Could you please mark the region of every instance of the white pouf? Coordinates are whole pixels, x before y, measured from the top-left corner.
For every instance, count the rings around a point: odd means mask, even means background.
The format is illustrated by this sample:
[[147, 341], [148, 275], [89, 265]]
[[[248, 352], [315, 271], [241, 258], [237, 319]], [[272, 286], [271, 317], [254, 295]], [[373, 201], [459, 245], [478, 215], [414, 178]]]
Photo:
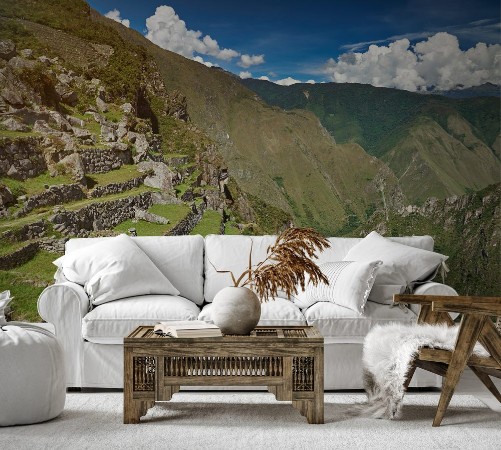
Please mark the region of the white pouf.
[[36, 423], [46, 421], [56, 417], [61, 413], [64, 407], [66, 394], [65, 371], [62, 350], [54, 335], [48, 331], [32, 324], [12, 322], [6, 325], [0, 326], [0, 426], [17, 425]]

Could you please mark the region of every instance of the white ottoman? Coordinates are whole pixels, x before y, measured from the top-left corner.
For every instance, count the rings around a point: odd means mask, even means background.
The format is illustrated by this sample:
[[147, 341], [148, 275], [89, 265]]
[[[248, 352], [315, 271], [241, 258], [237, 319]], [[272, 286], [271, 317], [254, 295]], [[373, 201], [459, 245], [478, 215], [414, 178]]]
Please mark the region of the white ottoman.
[[28, 424], [46, 421], [59, 415], [64, 407], [66, 394], [65, 371], [62, 350], [54, 335], [43, 328], [27, 323], [11, 322], [6, 325], [0, 326], [0, 426]]

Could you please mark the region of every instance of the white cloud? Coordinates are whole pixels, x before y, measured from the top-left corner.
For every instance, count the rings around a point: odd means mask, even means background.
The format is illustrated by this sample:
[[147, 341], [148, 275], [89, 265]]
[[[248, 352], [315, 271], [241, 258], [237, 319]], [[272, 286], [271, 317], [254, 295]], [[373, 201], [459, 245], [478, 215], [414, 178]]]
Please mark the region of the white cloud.
[[211, 67], [219, 67], [219, 65], [208, 61], [205, 61], [202, 57], [198, 56], [196, 56], [192, 59], [195, 61], [205, 65], [206, 66], [210, 68]]
[[316, 81], [312, 79], [308, 80], [305, 82], [308, 84], [316, 84]]
[[267, 76], [261, 76], [258, 78], [259, 80], [270, 81], [270, 78]]
[[242, 67], [247, 68], [255, 65], [259, 65], [264, 63], [265, 62], [263, 53], [262, 55], [253, 55], [243, 54], [240, 56], [240, 60], [237, 64]]
[[146, 25], [147, 31], [146, 38], [163, 48], [177, 53], [189, 58], [193, 58], [195, 53], [212, 56], [222, 60], [228, 61], [235, 57], [240, 56], [240, 53], [231, 49], [221, 49], [217, 41], [208, 35], [202, 36], [202, 32], [187, 29], [185, 22], [179, 18], [174, 9], [169, 6], [163, 5], [156, 8], [155, 14], [146, 19]]
[[130, 21], [127, 19], [122, 19], [120, 16], [120, 12], [118, 9], [114, 9], [104, 14], [104, 16], [122, 24], [123, 25], [128, 28], [130, 27]]
[[302, 83], [301, 82], [300, 80], [297, 80], [289, 76], [289, 77], [275, 81], [273, 82], [279, 85], [288, 86], [298, 83]]
[[241, 71], [239, 74], [240, 78], [245, 79], [252, 78], [252, 73], [248, 71]]
[[465, 51], [460, 50], [457, 37], [445, 32], [441, 32], [411, 46], [408, 38], [397, 40], [386, 46], [370, 45], [367, 51], [362, 53], [344, 53], [337, 60], [329, 59], [325, 65], [323, 72], [336, 82], [360, 83], [383, 87], [393, 87], [413, 91], [425, 90], [432, 87], [442, 90], [454, 88], [459, 85], [466, 87], [476, 86], [488, 82], [499, 84], [501, 79], [501, 44], [488, 45], [481, 43]]

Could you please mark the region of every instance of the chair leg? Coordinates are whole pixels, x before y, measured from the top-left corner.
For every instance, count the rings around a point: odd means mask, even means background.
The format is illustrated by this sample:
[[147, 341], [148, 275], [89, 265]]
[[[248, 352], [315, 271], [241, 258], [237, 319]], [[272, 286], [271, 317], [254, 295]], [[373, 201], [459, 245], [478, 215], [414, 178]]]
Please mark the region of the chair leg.
[[472, 366], [469, 366], [470, 368], [473, 372], [480, 380], [484, 385], [494, 396], [501, 404], [501, 395], [495, 384], [493, 382], [489, 376], [489, 375], [479, 370]]
[[470, 356], [484, 324], [485, 317], [477, 314], [468, 314], [463, 316], [458, 334], [455, 348], [452, 355], [446, 375], [443, 381], [443, 386], [436, 414], [433, 423], [434, 427], [440, 426], [444, 415], [450, 402], [456, 386]]
[[413, 362], [407, 374], [406, 379], [404, 383], [404, 391], [407, 391], [413, 376], [416, 370], [416, 366]]

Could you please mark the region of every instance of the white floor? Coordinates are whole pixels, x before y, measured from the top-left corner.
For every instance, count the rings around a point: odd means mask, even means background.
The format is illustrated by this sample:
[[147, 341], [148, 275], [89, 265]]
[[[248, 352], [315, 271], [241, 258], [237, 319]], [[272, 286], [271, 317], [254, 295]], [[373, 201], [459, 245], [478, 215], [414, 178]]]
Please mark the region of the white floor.
[[123, 398], [121, 392], [68, 393], [65, 411], [54, 420], [41, 424], [0, 429], [0, 447], [7, 449], [78, 449], [177, 449], [272, 450], [288, 449], [314, 450], [333, 449], [462, 449], [499, 449], [501, 445], [501, 415], [491, 410], [471, 395], [455, 395], [440, 428], [432, 428], [431, 424], [438, 400], [438, 394], [408, 394], [405, 398], [402, 419], [396, 421], [376, 420], [355, 415], [353, 405], [364, 400], [364, 394], [325, 393], [325, 425], [310, 425], [288, 402], [277, 402], [271, 394], [252, 392], [180, 392], [173, 397], [172, 401], [155, 405], [138, 425], [123, 425], [122, 420]]

